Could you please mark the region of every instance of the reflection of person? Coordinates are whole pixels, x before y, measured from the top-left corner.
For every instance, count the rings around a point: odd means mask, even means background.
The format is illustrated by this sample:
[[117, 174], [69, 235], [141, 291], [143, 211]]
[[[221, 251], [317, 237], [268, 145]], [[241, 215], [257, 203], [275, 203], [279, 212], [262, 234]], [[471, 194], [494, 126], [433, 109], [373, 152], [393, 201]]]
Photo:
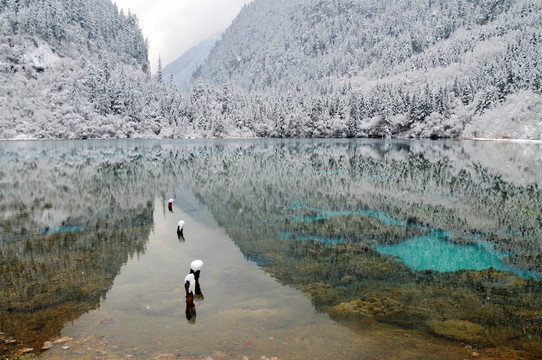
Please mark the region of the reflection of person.
[[188, 300], [186, 304], [186, 308], [185, 312], [188, 323], [192, 325], [196, 323], [196, 308], [194, 303], [189, 303]]
[[168, 204], [168, 210], [171, 212], [173, 212], [172, 204], [174, 200], [175, 199], [169, 199]]
[[185, 277], [185, 283], [184, 288], [185, 286], [186, 300], [186, 308], [185, 312], [186, 318], [190, 324], [195, 324], [196, 320], [196, 310], [194, 302], [194, 298], [195, 286], [196, 282], [195, 279], [194, 274], [190, 274]]
[[184, 240], [184, 235], [183, 230], [185, 222], [185, 221], [182, 220], [178, 222], [177, 231], [177, 235], [179, 240]]

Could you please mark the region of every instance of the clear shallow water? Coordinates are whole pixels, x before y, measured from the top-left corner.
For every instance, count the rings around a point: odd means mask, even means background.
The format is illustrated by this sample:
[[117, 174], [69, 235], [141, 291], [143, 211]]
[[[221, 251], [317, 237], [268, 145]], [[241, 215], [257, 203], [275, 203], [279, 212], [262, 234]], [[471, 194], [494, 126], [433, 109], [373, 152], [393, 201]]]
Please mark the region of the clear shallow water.
[[[69, 337], [38, 356], [47, 359], [138, 358], [180, 359], [205, 356], [230, 359], [271, 357], [298, 359], [325, 357], [347, 359], [443, 359], [470, 358], [474, 350], [486, 358], [535, 359], [542, 355], [541, 285], [536, 277], [541, 235], [540, 147], [444, 142], [218, 140], [214, 141], [125, 141], [0, 143], [0, 203], [4, 215], [0, 221], [0, 310], [1, 354], [16, 354], [28, 347], [36, 354], [45, 342]], [[205, 298], [196, 302], [196, 318], [186, 319], [183, 282], [193, 259], [205, 261], [200, 284]], [[186, 220], [185, 241], [178, 241], [175, 231], [178, 220]], [[166, 200], [174, 197], [174, 212], [167, 211]], [[430, 267], [437, 272], [419, 271]]]
[[[65, 324], [59, 337], [74, 338], [66, 343], [69, 349], [55, 346], [41, 355], [41, 359], [92, 359], [96, 356], [115, 358], [177, 358], [208, 356], [216, 358], [237, 359], [244, 357], [259, 359], [263, 356], [285, 359], [301, 359], [338, 356], [342, 359], [379, 358], [383, 352], [379, 348], [381, 341], [373, 336], [354, 331], [334, 322], [327, 314], [316, 311], [308, 298], [297, 290], [282, 284], [264, 272], [244, 256], [212, 219], [206, 208], [188, 195], [188, 199], [180, 199], [172, 212], [166, 211], [161, 201], [157, 201], [153, 216], [154, 225], [149, 237], [144, 255], [130, 260], [124, 265], [99, 308], [83, 315], [75, 321]], [[188, 271], [188, 264], [194, 259], [202, 259], [204, 263], [200, 283], [204, 299], [196, 302], [196, 317], [188, 320], [185, 313], [186, 307], [182, 282]], [[425, 339], [407, 337], [400, 331], [384, 327], [372, 329], [378, 333], [385, 331], [397, 332], [386, 334], [385, 343], [396, 337], [400, 342], [389, 347], [385, 352], [407, 360], [409, 352]], [[186, 221], [184, 242], [176, 238], [175, 229], [179, 218]], [[443, 358], [450, 345], [445, 342], [436, 342], [429, 346]]]
[[[61, 335], [79, 339], [92, 339], [70, 351], [71, 356], [75, 351], [84, 352], [83, 356], [94, 356], [96, 351], [102, 348], [118, 357], [129, 356], [144, 358], [177, 352], [182, 356], [202, 355], [213, 356], [221, 351], [229, 357], [248, 356], [258, 358], [263, 355], [289, 358], [316, 357], [323, 349], [313, 347], [315, 342], [330, 339], [326, 353], [338, 353], [350, 359], [368, 350], [366, 345], [353, 340], [358, 339], [354, 333], [333, 323], [326, 315], [316, 313], [307, 298], [293, 289], [283, 286], [245, 259], [239, 251], [218, 226], [197, 221], [199, 216], [211, 216], [203, 209], [187, 213], [176, 206], [173, 213], [163, 211], [160, 205], [154, 211], [154, 224], [144, 256], [130, 260], [123, 266], [112, 287], [98, 309], [82, 316], [74, 323], [66, 325]], [[186, 307], [182, 282], [189, 269], [189, 263], [195, 259], [203, 259], [204, 265], [200, 281], [204, 299], [196, 302], [196, 319], [187, 320], [185, 314]], [[175, 233], [176, 225], [180, 218], [186, 221], [185, 242], [179, 242]], [[44, 353], [42, 359], [64, 358], [66, 351], [59, 347]], [[108, 345], [101, 347], [92, 340], [104, 337]], [[92, 350], [85, 350], [88, 342]]]

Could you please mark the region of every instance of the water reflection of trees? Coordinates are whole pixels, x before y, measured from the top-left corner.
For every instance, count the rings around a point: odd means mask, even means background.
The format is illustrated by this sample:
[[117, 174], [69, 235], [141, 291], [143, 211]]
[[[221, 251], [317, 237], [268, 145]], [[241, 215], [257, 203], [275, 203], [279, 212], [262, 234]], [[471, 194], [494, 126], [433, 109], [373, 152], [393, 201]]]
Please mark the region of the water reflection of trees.
[[[196, 191], [212, 209], [221, 224], [267, 224], [277, 230], [286, 228], [283, 224], [292, 213], [285, 210], [293, 204], [300, 204], [309, 209], [348, 210], [380, 210], [401, 221], [453, 232], [459, 238], [476, 234], [505, 250], [517, 254], [510, 261], [527, 269], [541, 271], [539, 239], [542, 225], [542, 197], [540, 187], [530, 169], [541, 166], [540, 160], [510, 162], [508, 158], [515, 154], [502, 155], [504, 163], [500, 169], [493, 162], [483, 163], [495, 149], [474, 146], [470, 143], [412, 143], [406, 142], [388, 143], [378, 142], [361, 144], [353, 142], [288, 142], [273, 146], [218, 146], [191, 156], [191, 165], [184, 168], [185, 178], [190, 177]], [[344, 229], [350, 220], [346, 217], [342, 225]], [[504, 169], [508, 165], [516, 168]]]
[[5, 212], [0, 224], [0, 328], [6, 337], [17, 339], [15, 344], [1, 342], [0, 354], [14, 353], [18, 348], [29, 347], [39, 351], [45, 341], [58, 337], [64, 324], [99, 306], [122, 267], [130, 257], [144, 252], [153, 221], [154, 191], [146, 182], [149, 176], [142, 176], [139, 165], [132, 165], [124, 159], [117, 161], [106, 161], [101, 157], [79, 155], [67, 159], [65, 153], [44, 154], [40, 152], [3, 158], [1, 178], [4, 189], [0, 204]]
[[[512, 274], [494, 270], [441, 273], [428, 271], [415, 273], [390, 257], [377, 253], [370, 244], [400, 240], [411, 235], [384, 221], [371, 221], [361, 215], [351, 215], [364, 210], [378, 210], [401, 222], [418, 226], [413, 231], [428, 228], [448, 230], [454, 237], [447, 240], [461, 244], [483, 239], [514, 255], [509, 261], [523, 269], [541, 271], [542, 197], [538, 176], [533, 177], [532, 167], [540, 169], [540, 158], [529, 161], [519, 155], [491, 147], [487, 148], [469, 143], [409, 143], [301, 142], [282, 143], [278, 146], [261, 146], [217, 147], [193, 157], [185, 173], [199, 198], [210, 208], [215, 218], [236, 243], [244, 254], [286, 284], [297, 287], [310, 295], [316, 307], [341, 321], [361, 327], [375, 321], [403, 328], [417, 328], [432, 334], [493, 351], [500, 345], [499, 352], [533, 358], [542, 355], [541, 332], [542, 287], [540, 281], [519, 278]], [[350, 215], [335, 216], [330, 220], [293, 221], [298, 217], [314, 219], [316, 213], [327, 210], [351, 211]], [[499, 158], [493, 150], [503, 151], [502, 165], [492, 161]], [[320, 240], [340, 238], [344, 243], [333, 244]], [[518, 156], [521, 162], [508, 161], [510, 156]], [[297, 241], [310, 236], [317, 241]]]
[[[155, 196], [165, 198], [181, 184], [191, 187], [198, 199], [207, 206], [242, 252], [284, 283], [298, 287], [310, 295], [316, 307], [357, 326], [371, 320], [403, 327], [415, 327], [463, 342], [465, 320], [483, 328], [487, 336], [477, 338], [475, 345], [492, 346], [487, 339], [524, 344], [530, 354], [542, 353], [526, 336], [540, 340], [541, 283], [494, 271], [446, 273], [414, 273], [392, 258], [378, 254], [371, 244], [395, 242], [424, 230], [394, 226], [353, 214], [312, 223], [291, 221], [297, 216], [311, 216], [321, 210], [352, 211], [378, 210], [401, 222], [454, 232], [454, 242], [468, 241], [475, 234], [516, 255], [509, 260], [522, 268], [540, 271], [542, 219], [541, 159], [523, 155], [531, 146], [499, 148], [489, 144], [428, 142], [290, 141], [265, 141], [167, 142], [96, 146], [69, 152], [55, 146], [21, 154], [6, 151], [2, 159], [0, 205], [5, 215], [0, 221], [0, 266], [4, 275], [0, 285], [2, 330], [28, 338], [33, 345], [56, 336], [64, 323], [97, 306], [128, 257], [143, 251], [151, 224]], [[331, 244], [315, 241], [298, 241], [287, 233], [311, 237], [342, 239], [345, 243]], [[511, 312], [517, 321], [510, 325]]]
[[[134, 254], [143, 253], [150, 229], [149, 225], [143, 225], [139, 227], [116, 230], [103, 230], [96, 232], [60, 233], [20, 240], [17, 244], [4, 245], [1, 258], [0, 301], [0, 322], [3, 332], [18, 340], [20, 346], [30, 347], [39, 350], [44, 342], [59, 336], [64, 324], [97, 307], [111, 287], [122, 266]], [[152, 217], [152, 208], [149, 214], [138, 214]], [[14, 346], [7, 346], [4, 350], [8, 351]]]

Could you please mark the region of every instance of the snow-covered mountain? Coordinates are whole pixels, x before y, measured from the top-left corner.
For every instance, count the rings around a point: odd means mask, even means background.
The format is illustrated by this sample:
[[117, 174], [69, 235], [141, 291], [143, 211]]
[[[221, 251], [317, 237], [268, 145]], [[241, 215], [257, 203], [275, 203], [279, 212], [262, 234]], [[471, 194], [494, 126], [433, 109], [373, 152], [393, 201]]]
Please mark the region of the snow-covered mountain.
[[270, 137], [479, 137], [542, 139], [542, 23], [542, 3], [537, 0], [438, 0], [426, 1], [404, 0], [256, 0], [245, 6], [211, 51], [205, 64], [197, 69], [190, 89], [178, 90], [175, 84], [166, 85], [165, 77], [171, 70], [148, 73], [147, 47], [134, 15], [124, 15], [108, 0], [58, 0], [45, 3], [38, 0], [0, 2], [0, 138], [142, 138], [251, 136]]
[[212, 51], [200, 75], [203, 82], [220, 86], [226, 83], [251, 95], [246, 111], [259, 114], [251, 128], [263, 136], [358, 136], [447, 137], [469, 136], [542, 138], [542, 68], [539, 63], [542, 53], [542, 3], [531, 0], [457, 0], [453, 1], [375, 0], [360, 1], [354, 0], [255, 0], [244, 8]]
[[164, 67], [163, 72], [164, 78], [168, 84], [171, 84], [171, 79], [176, 86], [179, 89], [187, 89], [194, 72], [198, 67], [204, 64], [211, 50], [218, 39], [220, 39], [222, 32], [220, 32], [203, 41], [186, 52], [176, 60]]
[[122, 13], [110, 0], [68, 0], [43, 1], [39, 0], [11, 1], [0, 1], [0, 120], [0, 138], [96, 138], [145, 136], [160, 133], [155, 124], [155, 119], [149, 111], [153, 112], [153, 85], [148, 72], [148, 50], [135, 15]]

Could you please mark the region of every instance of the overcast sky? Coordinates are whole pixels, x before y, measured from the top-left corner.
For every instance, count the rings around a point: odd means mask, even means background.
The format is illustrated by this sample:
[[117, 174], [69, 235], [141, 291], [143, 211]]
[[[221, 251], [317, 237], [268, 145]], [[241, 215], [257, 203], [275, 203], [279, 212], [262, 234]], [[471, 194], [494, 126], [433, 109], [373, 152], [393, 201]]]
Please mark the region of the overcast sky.
[[161, 57], [163, 67], [180, 57], [187, 50], [216, 33], [226, 29], [239, 12], [243, 4], [248, 3], [253, 0], [113, 0], [120, 9], [124, 9], [127, 15], [128, 9], [138, 17], [140, 26], [144, 35], [149, 41], [149, 58], [154, 72], [156, 70], [159, 56]]

